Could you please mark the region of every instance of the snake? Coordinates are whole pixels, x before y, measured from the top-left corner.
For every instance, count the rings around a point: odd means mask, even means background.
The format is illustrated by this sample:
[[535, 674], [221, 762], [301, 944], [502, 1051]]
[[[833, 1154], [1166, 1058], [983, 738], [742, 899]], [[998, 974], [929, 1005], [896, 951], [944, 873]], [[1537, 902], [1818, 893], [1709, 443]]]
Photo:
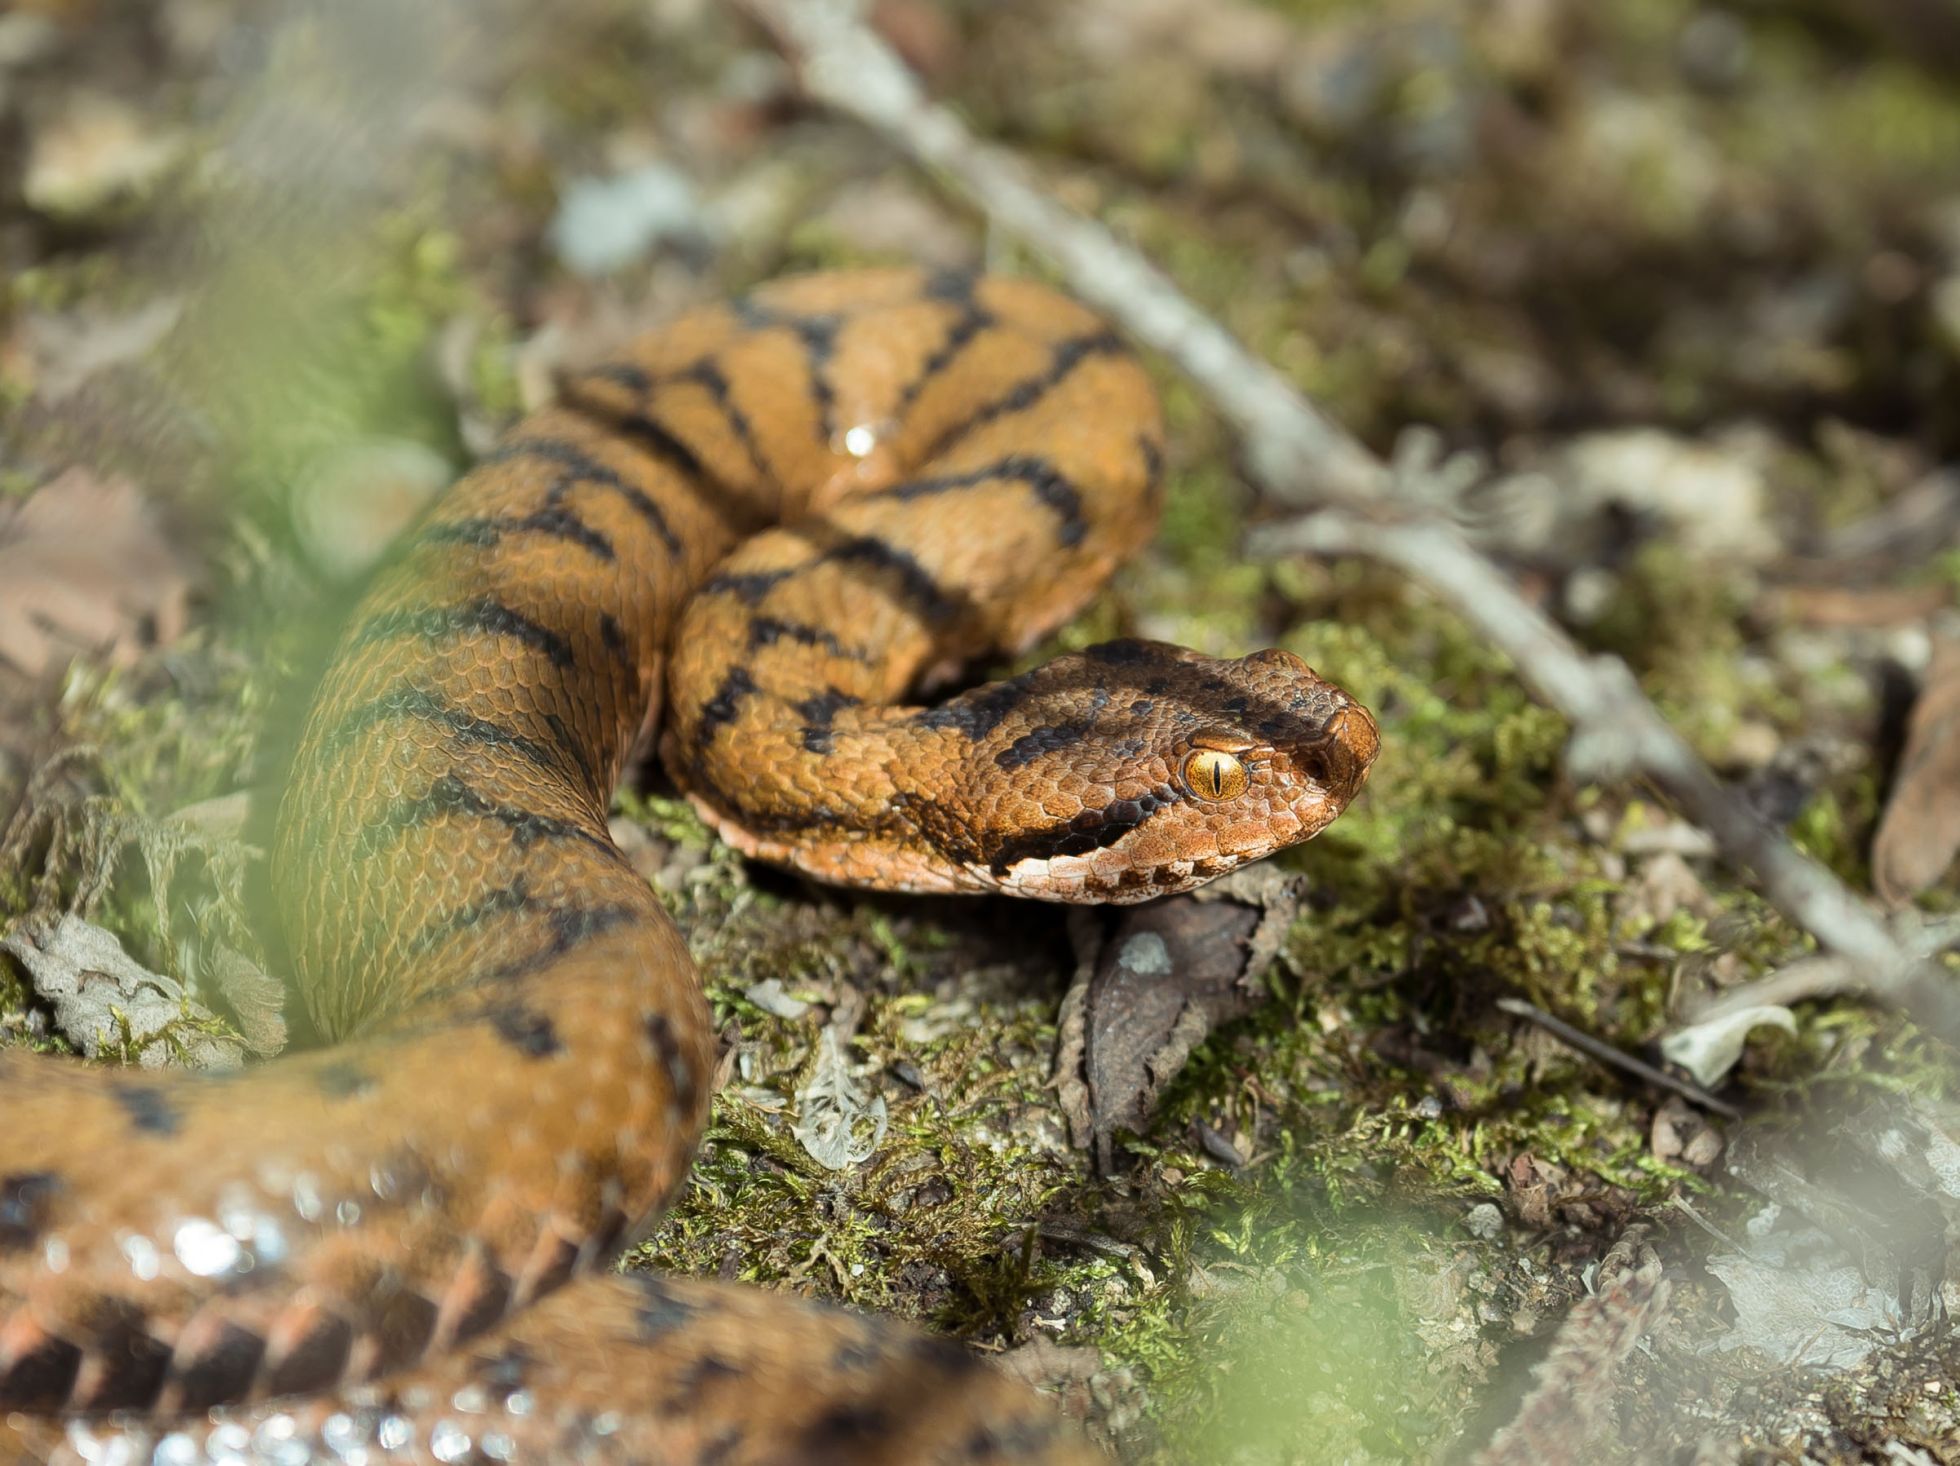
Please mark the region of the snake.
[[1164, 498], [1164, 424], [1149, 374], [1101, 317], [1041, 283], [999, 275], [896, 268], [796, 275], [681, 314], [602, 365], [576, 371], [428, 509], [369, 582], [319, 680], [280, 801], [269, 857], [277, 915], [316, 1044], [229, 1075], [137, 1072], [9, 1051], [0, 1063], [0, 1459], [136, 1463], [463, 1462], [1069, 1462], [1095, 1458], [1049, 1403], [947, 1339], [752, 1288], [612, 1269], [682, 1185], [706, 1125], [718, 1054], [703, 988], [676, 920], [608, 834], [614, 785], [647, 752], [735, 849], [829, 884], [1123, 904], [1179, 892], [1316, 834], [1355, 798], [1380, 745], [1371, 713], [1284, 649], [1222, 659], [1146, 639], [1110, 641], [932, 701], [969, 667], [1020, 656], [1075, 615], [1152, 536]]

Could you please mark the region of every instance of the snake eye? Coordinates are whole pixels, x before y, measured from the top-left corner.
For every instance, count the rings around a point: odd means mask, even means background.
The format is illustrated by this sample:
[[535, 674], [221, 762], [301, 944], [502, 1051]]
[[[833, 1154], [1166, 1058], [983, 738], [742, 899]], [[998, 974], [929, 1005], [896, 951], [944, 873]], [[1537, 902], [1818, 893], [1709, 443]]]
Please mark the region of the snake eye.
[[1192, 751], [1185, 759], [1182, 770], [1185, 783], [1194, 795], [1205, 801], [1227, 801], [1240, 795], [1248, 788], [1249, 776], [1243, 763], [1236, 755], [1216, 749], [1201, 747]]

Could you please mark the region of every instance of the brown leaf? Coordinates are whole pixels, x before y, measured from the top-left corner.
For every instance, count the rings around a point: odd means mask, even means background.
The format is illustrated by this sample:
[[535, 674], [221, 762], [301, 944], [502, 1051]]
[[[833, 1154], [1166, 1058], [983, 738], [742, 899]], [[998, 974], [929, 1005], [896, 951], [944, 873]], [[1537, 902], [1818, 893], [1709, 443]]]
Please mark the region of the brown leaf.
[[1164, 1086], [1180, 1072], [1193, 1049], [1219, 1024], [1249, 1012], [1263, 995], [1244, 980], [1270, 962], [1277, 936], [1297, 906], [1297, 896], [1283, 875], [1257, 866], [1196, 893], [1117, 910], [1105, 935], [1083, 944], [1090, 948], [1064, 1003], [1057, 1066], [1058, 1090], [1074, 1144], [1093, 1151], [1099, 1169], [1108, 1172], [1115, 1163], [1114, 1141], [1119, 1131], [1145, 1131]]
[[182, 634], [190, 582], [177, 555], [164, 538], [138, 488], [126, 478], [103, 478], [75, 467], [46, 484], [11, 512], [0, 508], [0, 656], [31, 675], [42, 674], [77, 649], [101, 649], [118, 659], [130, 658], [148, 637], [161, 646]]
[[1875, 890], [1886, 904], [1901, 907], [1940, 878], [1960, 848], [1960, 641], [1948, 640], [1937, 646], [1908, 725], [1907, 738], [1896, 779], [1874, 838], [1871, 857]]
[[1658, 1109], [1651, 1124], [1650, 1143], [1655, 1158], [1664, 1163], [1705, 1171], [1720, 1157], [1724, 1138], [1720, 1129], [1679, 1096], [1669, 1096]]

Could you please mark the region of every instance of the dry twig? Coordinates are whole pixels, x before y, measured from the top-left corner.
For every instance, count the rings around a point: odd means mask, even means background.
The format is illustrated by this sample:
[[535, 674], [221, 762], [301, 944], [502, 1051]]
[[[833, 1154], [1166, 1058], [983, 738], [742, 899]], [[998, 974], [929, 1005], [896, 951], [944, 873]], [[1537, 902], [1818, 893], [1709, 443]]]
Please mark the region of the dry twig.
[[1075, 291], [1189, 374], [1241, 433], [1249, 473], [1271, 499], [1309, 512], [1254, 535], [1255, 554], [1360, 554], [1389, 562], [1429, 588], [1510, 657], [1533, 690], [1575, 725], [1568, 760], [1576, 772], [1595, 779], [1639, 773], [1654, 781], [1713, 836], [1730, 860], [1753, 871], [1767, 898], [1841, 962], [1845, 982], [1907, 1007], [1926, 1026], [1960, 1042], [1960, 1002], [1940, 967], [1894, 933], [1875, 909], [1755, 815], [1743, 798], [1722, 784], [1646, 698], [1622, 660], [1588, 655], [1545, 613], [1525, 600], [1502, 571], [1464, 539], [1441, 506], [1457, 465], [1384, 463], [1184, 296], [1168, 278], [1094, 222], [1063, 206], [1035, 183], [1012, 155], [975, 139], [952, 113], [929, 102], [897, 56], [861, 23], [853, 0], [738, 0], [790, 55], [809, 97], [868, 126], [978, 207], [988, 219], [1048, 256]]
[[1500, 997], [1495, 1003], [1499, 1009], [1530, 1021], [1561, 1041], [1607, 1066], [1621, 1070], [1648, 1084], [1667, 1090], [1705, 1109], [1732, 1119], [1741, 1118], [1741, 1111], [1696, 1084], [1680, 1079], [1577, 1028], [1524, 1000]]

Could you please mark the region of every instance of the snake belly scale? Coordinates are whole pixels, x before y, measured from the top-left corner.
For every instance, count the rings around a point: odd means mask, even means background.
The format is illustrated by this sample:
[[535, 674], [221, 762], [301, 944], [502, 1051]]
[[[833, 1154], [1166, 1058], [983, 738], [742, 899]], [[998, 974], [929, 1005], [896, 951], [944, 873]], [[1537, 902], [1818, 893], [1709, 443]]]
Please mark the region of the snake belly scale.
[[327, 1044], [227, 1078], [122, 1073], [10, 1053], [0, 1069], [0, 1460], [192, 1462], [565, 1461], [712, 1462], [1074, 1460], [1083, 1448], [1035, 1399], [951, 1346], [868, 1320], [740, 1288], [601, 1272], [680, 1185], [705, 1122], [715, 1050], [699, 981], [674, 922], [607, 835], [609, 794], [635, 744], [658, 730], [662, 761], [716, 829], [742, 850], [831, 881], [913, 891], [1003, 891], [1051, 899], [1132, 901], [1185, 888], [1317, 832], [1354, 797], [1378, 748], [1369, 714], [1284, 651], [1221, 662], [1151, 642], [1114, 642], [924, 708], [904, 699], [972, 659], [1018, 650], [1070, 617], [1152, 533], [1160, 496], [1161, 420], [1145, 373], [1097, 317], [1043, 287], [1013, 279], [886, 270], [800, 277], [682, 317], [610, 364], [576, 376], [438, 502], [366, 594], [323, 677], [280, 809], [272, 877], [302, 999]]

